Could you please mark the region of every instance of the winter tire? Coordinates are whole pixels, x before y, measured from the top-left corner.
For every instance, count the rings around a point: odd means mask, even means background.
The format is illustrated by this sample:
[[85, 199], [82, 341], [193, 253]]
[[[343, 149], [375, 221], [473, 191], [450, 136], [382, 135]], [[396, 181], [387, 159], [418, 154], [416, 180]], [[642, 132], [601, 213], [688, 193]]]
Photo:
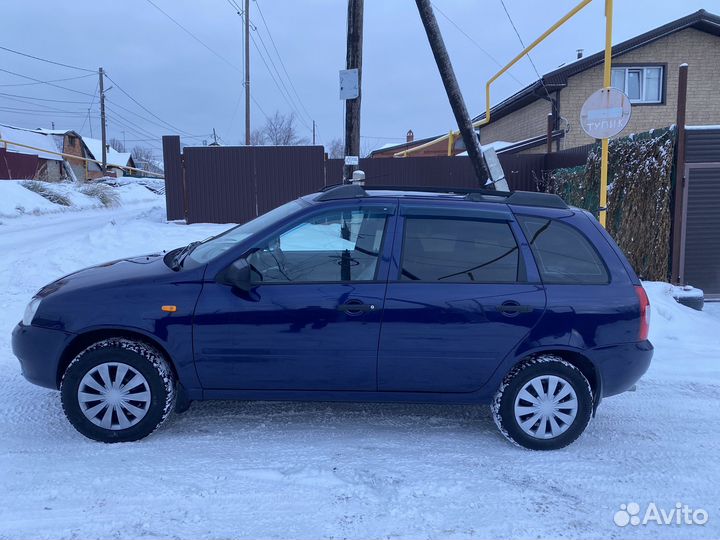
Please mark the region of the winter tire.
[[513, 443], [532, 450], [552, 450], [565, 447], [577, 439], [586, 428], [591, 418], [593, 398], [590, 384], [580, 370], [560, 357], [552, 355], [540, 355], [520, 364], [510, 371], [497, 392], [492, 404], [493, 417], [502, 434]]
[[71, 362], [63, 376], [61, 384], [61, 396], [63, 409], [70, 423], [83, 435], [94, 440], [107, 443], [135, 441], [144, 438], [156, 430], [167, 418], [174, 407], [176, 396], [176, 383], [172, 370], [162, 355], [154, 348], [144, 343], [122, 338], [114, 338], [98, 342], [85, 349]]

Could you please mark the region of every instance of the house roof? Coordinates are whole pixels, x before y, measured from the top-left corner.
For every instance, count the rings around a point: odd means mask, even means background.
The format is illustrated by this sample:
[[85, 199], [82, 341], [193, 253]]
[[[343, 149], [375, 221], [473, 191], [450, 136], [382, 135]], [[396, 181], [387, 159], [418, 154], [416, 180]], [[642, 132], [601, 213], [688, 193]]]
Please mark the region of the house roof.
[[[119, 152], [111, 147], [106, 152], [107, 164], [111, 166], [123, 167], [132, 166], [130, 162], [132, 157], [130, 152]], [[82, 136], [82, 138], [85, 144], [88, 148], [94, 159], [100, 161], [102, 158], [102, 141], [97, 139]]]
[[392, 151], [397, 152], [404, 150], [406, 148], [410, 148], [414, 146], [435, 140], [438, 137], [434, 136], [421, 139], [416, 139], [410, 142], [394, 143], [390, 143], [384, 144], [380, 147], [375, 149], [370, 152], [369, 157], [373, 157], [376, 153], [384, 153], [388, 151]]
[[[491, 108], [491, 122], [519, 109], [545, 96], [545, 87], [550, 92], [566, 87], [568, 78], [588, 69], [604, 63], [604, 51], [600, 51], [562, 66], [544, 75], [538, 80]], [[720, 36], [720, 16], [713, 14], [701, 9], [691, 14], [612, 46], [612, 56], [615, 57], [651, 43], [659, 39], [688, 28], [692, 28]], [[485, 118], [485, 113], [473, 118], [474, 122]]]
[[[30, 155], [35, 155], [39, 158], [47, 160], [62, 161], [63, 157], [53, 153], [63, 152], [58, 148], [52, 136], [36, 131], [3, 124], [0, 124], [0, 138], [6, 140], [35, 148], [34, 149], [7, 144], [7, 152]], [[5, 144], [0, 143], [0, 146], [5, 147]]]

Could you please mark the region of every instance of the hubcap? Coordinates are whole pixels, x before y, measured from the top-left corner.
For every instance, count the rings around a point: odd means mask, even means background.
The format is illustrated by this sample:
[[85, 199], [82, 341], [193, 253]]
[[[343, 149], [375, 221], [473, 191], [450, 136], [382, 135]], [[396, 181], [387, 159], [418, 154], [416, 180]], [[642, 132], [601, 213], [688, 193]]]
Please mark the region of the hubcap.
[[522, 430], [530, 436], [541, 439], [549, 439], [557, 437], [566, 431], [571, 426], [577, 415], [578, 405], [577, 395], [570, 383], [560, 377], [552, 375], [542, 375], [531, 380], [522, 387], [515, 400], [514, 411], [516, 421]]
[[82, 379], [78, 388], [78, 400], [81, 410], [87, 419], [96, 425], [106, 429], [115, 430], [120, 430], [129, 428], [140, 422], [147, 413], [151, 400], [151, 394], [149, 385], [143, 375], [131, 366], [123, 363], [113, 362], [107, 362], [99, 365], [91, 369]]

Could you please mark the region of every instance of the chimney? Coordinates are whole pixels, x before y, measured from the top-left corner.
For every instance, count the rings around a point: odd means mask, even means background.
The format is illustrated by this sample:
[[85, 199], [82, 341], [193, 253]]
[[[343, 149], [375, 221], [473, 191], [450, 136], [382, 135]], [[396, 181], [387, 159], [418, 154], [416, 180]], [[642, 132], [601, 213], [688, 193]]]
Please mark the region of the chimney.
[[411, 129], [407, 131], [406, 138], [406, 142], [409, 143], [414, 141], [414, 134], [412, 130]]
[[581, 59], [583, 57], [584, 49], [578, 49], [576, 50], [577, 54], [577, 59]]

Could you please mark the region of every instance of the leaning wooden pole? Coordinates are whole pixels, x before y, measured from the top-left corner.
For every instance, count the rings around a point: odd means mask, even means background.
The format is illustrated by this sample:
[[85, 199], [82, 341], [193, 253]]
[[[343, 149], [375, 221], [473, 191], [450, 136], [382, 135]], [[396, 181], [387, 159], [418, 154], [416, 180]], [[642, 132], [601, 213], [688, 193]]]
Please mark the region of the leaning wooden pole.
[[477, 136], [475, 132], [462, 95], [446, 48], [436, 19], [433, 12], [430, 0], [416, 0], [417, 7], [424, 27], [448, 97], [454, 116], [479, 183], [483, 187], [490, 176], [487, 172]]

